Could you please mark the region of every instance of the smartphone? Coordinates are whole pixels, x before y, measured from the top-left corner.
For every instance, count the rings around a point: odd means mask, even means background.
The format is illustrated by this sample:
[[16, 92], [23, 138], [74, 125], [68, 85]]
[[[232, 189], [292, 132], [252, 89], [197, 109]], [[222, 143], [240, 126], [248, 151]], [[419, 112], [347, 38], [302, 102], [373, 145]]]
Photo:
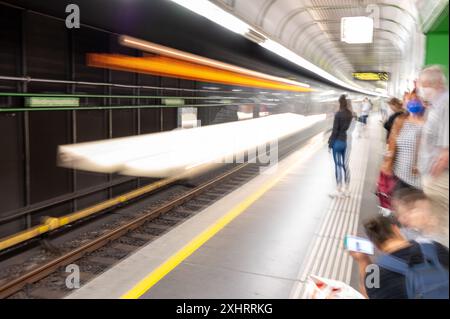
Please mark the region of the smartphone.
[[347, 235], [344, 240], [344, 245], [345, 249], [352, 251], [364, 253], [369, 255], [373, 255], [374, 253], [374, 245], [367, 239], [359, 237], [348, 235]]

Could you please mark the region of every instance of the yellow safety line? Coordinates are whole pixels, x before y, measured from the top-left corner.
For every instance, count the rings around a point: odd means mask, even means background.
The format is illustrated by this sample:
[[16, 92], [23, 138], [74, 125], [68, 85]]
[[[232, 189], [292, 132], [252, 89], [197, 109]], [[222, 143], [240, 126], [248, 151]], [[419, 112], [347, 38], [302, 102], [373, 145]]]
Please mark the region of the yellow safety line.
[[[303, 157], [296, 161], [283, 172], [273, 179], [266, 183], [259, 189], [233, 208], [223, 216], [214, 224], [198, 235], [182, 248], [159, 266], [131, 289], [119, 298], [123, 299], [137, 299], [151, 288], [182, 262], [233, 220], [248, 208], [292, 170], [301, 164], [302, 160], [306, 160], [310, 156], [319, 149], [318, 145], [322, 145], [320, 137], [324, 134], [322, 132], [311, 139], [311, 141], [301, 150]], [[309, 150], [308, 154], [305, 153]]]

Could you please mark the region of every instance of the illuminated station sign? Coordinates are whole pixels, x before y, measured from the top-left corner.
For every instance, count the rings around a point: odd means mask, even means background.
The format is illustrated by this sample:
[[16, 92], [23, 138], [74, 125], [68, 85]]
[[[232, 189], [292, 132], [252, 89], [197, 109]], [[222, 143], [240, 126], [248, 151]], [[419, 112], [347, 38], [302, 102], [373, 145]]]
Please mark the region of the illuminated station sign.
[[354, 79], [365, 81], [388, 81], [389, 79], [389, 73], [385, 72], [353, 72], [352, 75]]

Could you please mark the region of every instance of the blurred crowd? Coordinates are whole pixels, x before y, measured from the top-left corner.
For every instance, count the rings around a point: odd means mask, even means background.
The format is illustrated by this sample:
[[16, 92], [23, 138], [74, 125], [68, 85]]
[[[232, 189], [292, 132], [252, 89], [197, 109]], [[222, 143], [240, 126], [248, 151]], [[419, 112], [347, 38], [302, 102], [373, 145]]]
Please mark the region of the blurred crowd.
[[[379, 251], [379, 256], [374, 260], [368, 255], [356, 252], [350, 252], [359, 265], [361, 281], [360, 289], [367, 297], [379, 299], [408, 298], [448, 298], [449, 227], [449, 94], [445, 74], [439, 66], [431, 66], [422, 70], [411, 92], [406, 92], [402, 99], [392, 97], [388, 102], [390, 112], [381, 112], [386, 133], [386, 150], [381, 169], [378, 185], [378, 193], [381, 206], [387, 214], [381, 214], [365, 222], [364, 227], [367, 236]], [[379, 266], [379, 279], [378, 286], [368, 285], [367, 267], [374, 264]]]
[[[368, 298], [381, 299], [412, 298], [449, 298], [448, 272], [449, 256], [448, 251], [449, 237], [449, 94], [445, 73], [440, 66], [430, 66], [423, 69], [414, 83], [414, 89], [404, 94], [402, 98], [391, 98], [387, 103], [390, 109], [381, 109], [382, 122], [386, 133], [386, 150], [381, 167], [377, 185], [377, 194], [379, 199], [380, 213], [363, 224], [367, 237], [377, 249], [376, 258], [365, 253], [357, 251], [349, 251], [360, 269], [360, 292]], [[339, 99], [340, 109], [335, 115], [333, 129], [329, 142], [329, 147], [332, 151], [335, 164], [337, 190], [331, 197], [347, 195], [350, 174], [347, 164], [347, 133], [355, 116], [350, 103], [344, 95]], [[366, 126], [372, 104], [366, 97], [362, 104], [362, 110], [356, 118], [362, 127]], [[373, 265], [379, 267], [376, 284], [368, 282], [372, 275], [368, 270]]]

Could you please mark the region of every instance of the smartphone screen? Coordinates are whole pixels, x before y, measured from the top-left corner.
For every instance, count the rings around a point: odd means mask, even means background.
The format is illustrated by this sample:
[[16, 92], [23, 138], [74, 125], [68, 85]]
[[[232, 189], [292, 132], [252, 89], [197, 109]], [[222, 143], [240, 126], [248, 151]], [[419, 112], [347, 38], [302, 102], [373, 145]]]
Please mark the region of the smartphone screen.
[[344, 245], [347, 250], [364, 253], [366, 254], [373, 255], [374, 253], [374, 245], [367, 239], [354, 236], [351, 236], [347, 235], [344, 241]]

